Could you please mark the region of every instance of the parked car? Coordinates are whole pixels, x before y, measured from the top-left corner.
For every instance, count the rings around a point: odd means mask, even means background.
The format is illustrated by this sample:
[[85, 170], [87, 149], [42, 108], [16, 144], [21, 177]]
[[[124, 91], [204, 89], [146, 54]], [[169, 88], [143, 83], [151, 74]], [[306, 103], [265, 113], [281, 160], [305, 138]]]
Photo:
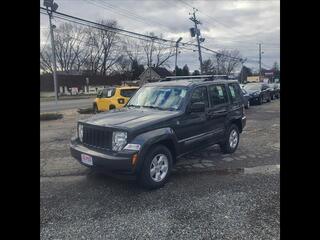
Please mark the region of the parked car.
[[237, 81], [225, 80], [204, 81], [181, 80], [149, 83], [140, 88], [132, 97], [124, 108], [111, 110], [103, 114], [98, 114], [86, 120], [79, 120], [77, 127], [77, 136], [71, 139], [70, 149], [72, 156], [82, 164], [90, 168], [103, 170], [115, 174], [124, 174], [136, 176], [139, 183], [146, 188], [159, 188], [167, 182], [173, 167], [178, 158], [194, 150], [215, 144], [219, 144], [224, 153], [232, 153], [236, 150], [239, 143], [239, 136], [246, 124], [246, 118], [243, 107], [240, 87]]
[[276, 83], [270, 83], [269, 85], [271, 96], [272, 101], [274, 99], [280, 98], [280, 89], [278, 84]]
[[99, 91], [97, 95], [97, 97], [94, 101], [93, 105], [93, 109], [94, 113], [97, 113], [114, 109], [122, 108], [128, 101], [133, 94], [138, 90], [138, 87], [129, 87], [125, 86], [127, 87], [109, 87]]
[[271, 90], [268, 84], [264, 83], [249, 83], [245, 85], [244, 88], [249, 95], [249, 100], [251, 104], [253, 103], [257, 103], [260, 105], [264, 102], [270, 102], [271, 100]]
[[243, 96], [243, 103], [246, 109], [249, 109], [250, 105], [250, 96], [247, 91], [243, 88], [241, 88], [241, 89]]

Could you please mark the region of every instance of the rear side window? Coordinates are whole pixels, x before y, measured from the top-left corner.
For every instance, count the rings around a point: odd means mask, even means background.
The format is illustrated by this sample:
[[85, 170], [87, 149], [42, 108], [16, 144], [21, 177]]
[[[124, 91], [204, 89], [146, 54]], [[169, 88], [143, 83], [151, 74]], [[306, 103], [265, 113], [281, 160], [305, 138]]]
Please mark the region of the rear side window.
[[136, 89], [122, 89], [121, 88], [120, 93], [121, 96], [129, 98], [133, 96], [133, 94], [138, 90]]
[[213, 106], [224, 104], [228, 102], [227, 93], [224, 85], [212, 85], [210, 86], [209, 87], [209, 94], [212, 107]]
[[233, 103], [234, 102], [241, 101], [241, 96], [240, 89], [239, 85], [235, 84], [229, 84], [228, 87], [230, 92], [230, 96]]
[[208, 96], [207, 92], [207, 88], [205, 87], [199, 87], [195, 89], [191, 97], [191, 103], [200, 102], [204, 102], [207, 108], [208, 106], [209, 108]]
[[115, 89], [113, 88], [106, 88], [102, 90], [102, 98], [109, 98], [113, 96], [115, 92]]

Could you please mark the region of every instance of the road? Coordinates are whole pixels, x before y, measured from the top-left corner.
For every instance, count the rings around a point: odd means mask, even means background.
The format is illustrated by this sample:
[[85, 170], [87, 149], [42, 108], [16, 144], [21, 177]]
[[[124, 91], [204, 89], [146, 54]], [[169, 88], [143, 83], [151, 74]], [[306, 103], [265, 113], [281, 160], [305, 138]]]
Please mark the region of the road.
[[74, 109], [91, 107], [93, 102], [94, 98], [87, 98], [85, 99], [64, 100], [59, 100], [57, 104], [53, 101], [41, 102], [40, 105], [40, 111], [43, 112], [53, 112], [65, 110]]
[[259, 106], [252, 106], [247, 112], [247, 126], [241, 137], [238, 150], [233, 154], [222, 154], [217, 146], [193, 153], [180, 160], [168, 183], [163, 188], [153, 191], [147, 191], [141, 188], [133, 181], [120, 180], [89, 171], [70, 157], [68, 146], [69, 140], [74, 131], [77, 119], [88, 116], [66, 114], [64, 118], [56, 121], [41, 122], [40, 165], [40, 239], [229, 239], [280, 239], [280, 181], [279, 177], [280, 165], [280, 115], [279, 99]]

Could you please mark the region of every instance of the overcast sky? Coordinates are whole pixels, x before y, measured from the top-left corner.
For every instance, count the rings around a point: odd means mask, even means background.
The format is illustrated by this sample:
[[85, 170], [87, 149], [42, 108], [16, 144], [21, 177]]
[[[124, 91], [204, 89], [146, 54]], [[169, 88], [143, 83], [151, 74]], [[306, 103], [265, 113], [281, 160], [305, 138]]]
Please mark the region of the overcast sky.
[[[271, 67], [276, 60], [280, 64], [280, 0], [193, 0], [121, 0], [54, 0], [60, 6], [57, 11], [93, 21], [101, 19], [111, 19], [116, 20], [121, 28], [141, 33], [153, 32], [158, 36], [163, 35], [163, 38], [170, 39], [177, 39], [182, 36], [184, 42], [195, 41], [195, 38], [191, 38], [188, 28], [193, 27], [193, 23], [189, 19], [189, 13], [192, 12], [192, 6], [198, 9], [196, 16], [201, 22], [200, 28], [202, 37], [206, 39], [202, 46], [215, 50], [224, 49], [238, 49], [241, 54], [249, 60], [245, 65], [254, 69], [258, 69], [258, 60], [259, 56], [258, 47], [258, 43], [262, 43], [262, 48], [263, 52], [262, 59], [262, 67], [267, 68]], [[192, 71], [199, 68], [198, 52], [183, 50], [178, 58], [178, 65], [187, 64]], [[48, 23], [48, 17], [41, 14], [41, 22], [40, 31], [46, 30]], [[46, 34], [41, 34], [41, 44], [49, 40]], [[203, 60], [207, 59], [213, 55], [203, 50]], [[59, 25], [63, 20], [55, 19], [54, 24]], [[174, 59], [172, 59], [172, 65], [171, 69], [173, 69]], [[43, 1], [39, 1], [42, 7]]]

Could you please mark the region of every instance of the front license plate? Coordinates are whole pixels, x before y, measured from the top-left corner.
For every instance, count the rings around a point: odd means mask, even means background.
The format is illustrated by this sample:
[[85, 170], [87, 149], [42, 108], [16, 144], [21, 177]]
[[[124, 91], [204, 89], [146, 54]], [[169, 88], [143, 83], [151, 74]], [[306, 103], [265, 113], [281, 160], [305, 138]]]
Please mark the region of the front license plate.
[[93, 165], [93, 161], [91, 156], [85, 154], [81, 154], [81, 161], [86, 164], [92, 166]]

